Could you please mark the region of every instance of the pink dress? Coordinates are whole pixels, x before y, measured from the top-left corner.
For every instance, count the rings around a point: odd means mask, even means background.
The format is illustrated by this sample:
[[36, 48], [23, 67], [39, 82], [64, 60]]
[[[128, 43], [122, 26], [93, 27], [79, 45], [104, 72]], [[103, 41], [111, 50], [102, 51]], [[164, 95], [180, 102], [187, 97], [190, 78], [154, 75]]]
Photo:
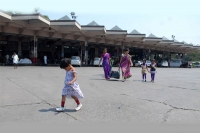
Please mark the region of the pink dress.
[[123, 75], [125, 79], [131, 77], [132, 75], [130, 73], [130, 68], [131, 64], [130, 59], [131, 58], [130, 55], [122, 55], [122, 57], [121, 64], [120, 64], [122, 72], [122, 77]]

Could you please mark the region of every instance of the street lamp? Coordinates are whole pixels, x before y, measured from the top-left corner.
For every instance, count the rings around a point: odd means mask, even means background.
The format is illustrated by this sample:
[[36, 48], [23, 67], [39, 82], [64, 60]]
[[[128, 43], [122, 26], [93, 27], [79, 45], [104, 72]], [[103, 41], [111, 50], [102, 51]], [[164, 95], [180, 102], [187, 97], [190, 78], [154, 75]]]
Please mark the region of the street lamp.
[[173, 42], [175, 40], [175, 36], [173, 34], [172, 36]]
[[76, 15], [75, 17], [75, 12], [71, 12], [72, 19], [74, 19], [74, 21], [77, 17]]

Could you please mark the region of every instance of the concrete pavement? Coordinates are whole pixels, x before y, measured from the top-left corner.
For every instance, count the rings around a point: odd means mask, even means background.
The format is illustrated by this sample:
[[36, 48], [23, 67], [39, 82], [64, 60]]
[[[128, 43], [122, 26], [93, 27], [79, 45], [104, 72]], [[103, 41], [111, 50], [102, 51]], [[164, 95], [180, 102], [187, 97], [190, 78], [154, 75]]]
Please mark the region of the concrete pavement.
[[0, 66], [0, 123], [9, 122], [35, 122], [52, 123], [56, 122], [79, 123], [106, 122], [124, 122], [147, 123], [156, 123], [181, 124], [186, 123], [193, 124], [200, 123], [200, 69], [196, 68], [192, 69], [186, 68], [158, 68], [154, 84], [150, 82], [150, 74], [147, 75], [148, 82], [145, 83], [141, 82], [141, 68], [131, 68], [131, 72], [133, 77], [124, 82], [117, 80], [105, 81], [103, 75], [103, 71], [101, 67], [76, 67], [78, 74], [78, 82], [85, 97], [81, 101], [83, 105], [83, 109], [75, 113], [74, 109], [76, 105], [74, 101], [70, 99], [67, 99], [66, 104], [66, 111], [62, 113], [55, 112], [55, 107], [60, 106], [61, 92], [65, 75], [65, 71], [57, 67], [22, 66], [17, 69], [7, 66]]

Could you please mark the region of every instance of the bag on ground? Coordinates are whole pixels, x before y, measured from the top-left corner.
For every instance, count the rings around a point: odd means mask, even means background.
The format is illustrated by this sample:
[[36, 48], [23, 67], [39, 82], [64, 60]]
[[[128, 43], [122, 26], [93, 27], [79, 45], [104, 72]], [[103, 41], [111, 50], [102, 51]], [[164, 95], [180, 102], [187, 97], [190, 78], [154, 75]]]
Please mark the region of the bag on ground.
[[120, 79], [120, 69], [119, 67], [118, 71], [113, 71], [111, 70], [110, 74], [110, 78]]

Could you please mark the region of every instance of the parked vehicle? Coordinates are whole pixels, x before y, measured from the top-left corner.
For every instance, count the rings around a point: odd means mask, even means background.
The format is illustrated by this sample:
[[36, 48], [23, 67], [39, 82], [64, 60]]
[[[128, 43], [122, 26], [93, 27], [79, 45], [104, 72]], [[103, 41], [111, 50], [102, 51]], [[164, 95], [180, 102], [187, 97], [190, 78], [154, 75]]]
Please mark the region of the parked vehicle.
[[146, 63], [148, 67], [151, 65], [151, 61], [149, 60], [147, 60]]
[[192, 62], [183, 62], [180, 67], [185, 68], [192, 68]]
[[77, 66], [81, 67], [81, 61], [79, 56], [72, 56], [71, 59], [71, 63], [73, 66]]
[[200, 62], [194, 62], [193, 65], [195, 67], [200, 68]]
[[182, 63], [182, 60], [180, 59], [172, 59], [170, 62], [170, 67], [180, 67]]
[[22, 59], [19, 59], [21, 60], [17, 63], [20, 64], [32, 64], [32, 61], [30, 59], [26, 58]]
[[142, 61], [137, 61], [137, 64], [136, 62], [135, 66], [140, 67], [142, 63]]
[[168, 62], [165, 60], [164, 59], [161, 63], [161, 67], [168, 67]]
[[133, 61], [133, 66], [138, 67], [140, 67], [142, 63], [141, 61], [133, 60], [132, 63]]
[[162, 65], [162, 61], [160, 60], [156, 62], [157, 66], [157, 67], [161, 67]]
[[[101, 58], [95, 57], [93, 63], [94, 66], [98, 66]], [[100, 64], [102, 67], [102, 60]]]

